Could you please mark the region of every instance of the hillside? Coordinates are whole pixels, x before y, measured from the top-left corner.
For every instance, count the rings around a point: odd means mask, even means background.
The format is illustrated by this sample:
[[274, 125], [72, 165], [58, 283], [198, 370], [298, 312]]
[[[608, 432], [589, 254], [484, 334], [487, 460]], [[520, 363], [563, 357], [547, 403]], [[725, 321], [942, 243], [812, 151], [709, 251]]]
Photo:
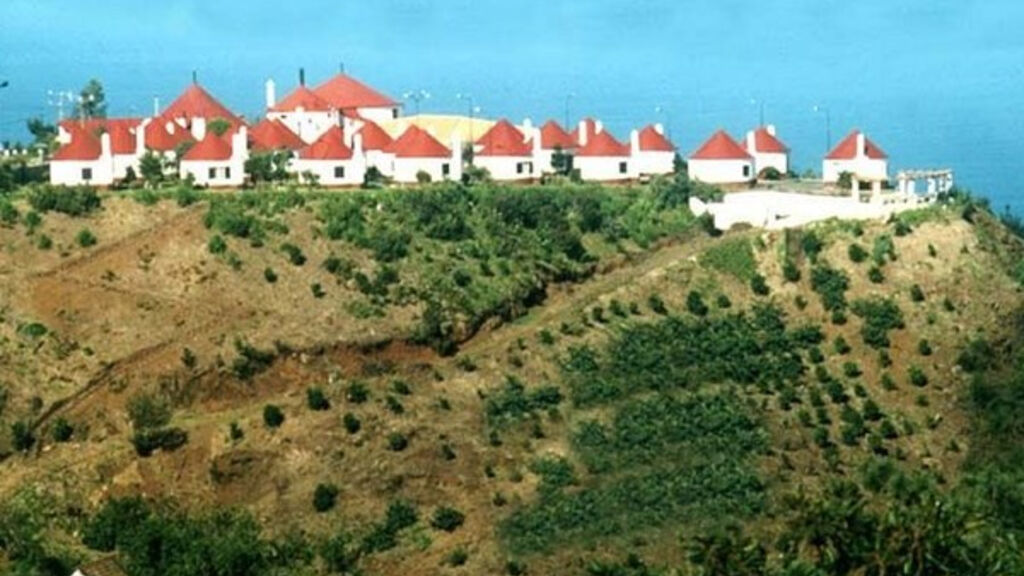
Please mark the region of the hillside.
[[[338, 193], [286, 191], [204, 195], [188, 191], [102, 193], [37, 188], [0, 201], [0, 454], [0, 569], [53, 572], [116, 550], [132, 574], [158, 574], [189, 561], [203, 573], [257, 573], [472, 574], [832, 574], [912, 561], [921, 573], [1012, 573], [1024, 563], [1012, 535], [1019, 527], [1013, 413], [1019, 325], [1021, 241], [982, 206], [962, 195], [894, 222], [829, 222], [785, 233], [738, 230], [714, 236], [685, 207], [691, 185], [661, 181], [631, 188], [434, 186], [414, 190]], [[928, 516], [936, 501], [950, 512], [940, 520]]]

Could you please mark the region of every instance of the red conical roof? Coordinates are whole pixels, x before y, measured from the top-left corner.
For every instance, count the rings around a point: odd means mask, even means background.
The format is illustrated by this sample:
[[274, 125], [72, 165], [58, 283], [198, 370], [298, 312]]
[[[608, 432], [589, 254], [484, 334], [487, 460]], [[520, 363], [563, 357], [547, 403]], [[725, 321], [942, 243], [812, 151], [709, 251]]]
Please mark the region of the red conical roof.
[[316, 142], [300, 151], [299, 157], [303, 159], [316, 160], [347, 160], [353, 158], [353, 152], [349, 147], [345, 145], [343, 133], [340, 127], [334, 125], [320, 137]]
[[308, 88], [304, 85], [301, 85], [276, 105], [270, 109], [276, 112], [291, 112], [301, 107], [306, 111], [328, 111], [332, 108], [331, 104]]
[[601, 132], [597, 132], [592, 135], [588, 136], [586, 144], [576, 150], [576, 156], [617, 157], [630, 156], [630, 147], [618, 141], [607, 130], [602, 130]]
[[386, 151], [393, 153], [398, 157], [451, 157], [451, 151], [426, 131], [415, 125], [410, 125], [406, 131], [396, 140], [392, 144]]
[[213, 131], [208, 131], [203, 139], [191, 147], [187, 152], [182, 159], [188, 161], [218, 161], [227, 160], [232, 157], [232, 145], [225, 139], [229, 137], [226, 133], [224, 137], [218, 136]]
[[656, 151], [671, 152], [675, 151], [674, 145], [661, 133], [652, 125], [648, 125], [638, 133], [639, 141], [639, 149], [643, 151]]
[[749, 160], [753, 158], [731, 137], [723, 130], [719, 130], [710, 138], [695, 152], [690, 157], [690, 159], [705, 160]]
[[181, 143], [190, 139], [191, 135], [188, 131], [180, 127], [175, 124], [175, 129], [173, 134], [169, 132], [166, 127], [167, 121], [161, 118], [154, 118], [145, 128], [145, 147], [149, 149], [164, 152], [173, 150]]
[[392, 145], [394, 141], [390, 135], [374, 122], [367, 120], [363, 120], [363, 126], [356, 132], [362, 136], [362, 146], [364, 150], [386, 150]]
[[95, 160], [99, 159], [102, 154], [102, 145], [99, 137], [86, 129], [80, 128], [73, 128], [68, 130], [71, 136], [70, 142], [60, 147], [53, 156], [51, 160], [62, 161], [82, 161]]
[[575, 148], [579, 142], [573, 138], [563, 127], [553, 120], [549, 120], [540, 128], [541, 136], [541, 148], [549, 150], [559, 147], [564, 150]]
[[240, 121], [235, 114], [218, 101], [197, 83], [193, 83], [173, 102], [164, 110], [162, 116], [166, 118], [203, 118], [207, 119], [222, 118], [234, 123]]
[[249, 130], [249, 139], [254, 151], [267, 152], [279, 150], [299, 150], [305, 146], [305, 142], [280, 121], [265, 119]]
[[743, 148], [749, 152], [774, 153], [785, 153], [789, 152], [788, 147], [784, 144], [777, 137], [770, 133], [766, 127], [763, 126], [754, 131], [754, 140], [755, 150], [750, 150], [746, 138], [742, 143]]
[[492, 127], [476, 142], [484, 147], [477, 155], [482, 156], [531, 156], [533, 147], [525, 141], [525, 135], [507, 120], [502, 119]]
[[[857, 141], [860, 131], [854, 130], [849, 134], [826, 156], [826, 159], [844, 160], [849, 159], [854, 159], [857, 155]], [[864, 141], [865, 148], [864, 155], [872, 159], [886, 159], [887, 155], [884, 151], [865, 136]]]
[[339, 109], [345, 109], [371, 107], [390, 107], [398, 105], [395, 101], [346, 74], [342, 73], [335, 76], [314, 89], [313, 92], [332, 106]]

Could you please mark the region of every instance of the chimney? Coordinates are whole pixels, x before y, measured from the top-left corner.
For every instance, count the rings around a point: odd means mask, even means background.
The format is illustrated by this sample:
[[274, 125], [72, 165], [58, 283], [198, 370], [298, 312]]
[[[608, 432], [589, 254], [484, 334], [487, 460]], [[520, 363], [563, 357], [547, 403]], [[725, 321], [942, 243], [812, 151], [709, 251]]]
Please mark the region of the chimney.
[[772, 136], [776, 136], [776, 128], [774, 124], [769, 124], [765, 127], [767, 132], [767, 133]]
[[529, 118], [525, 118], [522, 123], [522, 128], [524, 133], [528, 138], [531, 131], [533, 127], [532, 122]]
[[654, 125], [654, 129], [656, 133], [660, 135], [664, 135], [664, 128], [662, 124], [661, 123], [657, 123], [655, 124]]
[[754, 131], [748, 131], [746, 135], [746, 146], [747, 152], [752, 154], [757, 151], [756, 144], [756, 137]]
[[248, 151], [247, 128], [245, 125], [241, 125], [232, 137], [232, 158], [240, 158], [244, 159], [248, 157]]
[[856, 157], [866, 156], [866, 150], [865, 137], [862, 132], [858, 131], [856, 138]]
[[594, 127], [594, 133], [595, 135], [600, 133], [604, 131], [603, 123], [599, 120], [598, 120], [594, 122], [595, 129]]
[[362, 134], [356, 134], [351, 137], [351, 143], [350, 148], [352, 149], [354, 157], [362, 157], [364, 153], [362, 143]]
[[198, 84], [198, 78], [197, 71], [193, 69], [192, 74], [192, 83], [194, 84]]
[[193, 137], [197, 142], [203, 140], [206, 134], [206, 123], [205, 118], [198, 117], [194, 119], [193, 117], [191, 130]]
[[101, 145], [101, 158], [108, 158], [112, 157], [112, 151], [111, 140], [109, 132], [103, 132], [100, 137]]
[[581, 148], [587, 145], [588, 129], [587, 120], [580, 120], [578, 128], [578, 143]]
[[275, 83], [273, 79], [267, 79], [265, 85], [265, 91], [266, 107], [268, 110], [272, 108], [276, 105], [276, 87]]
[[305, 86], [305, 73], [304, 68], [300, 67], [299, 70], [299, 85], [301, 86]]
[[640, 152], [639, 133], [635, 128], [630, 133], [630, 156], [636, 156]]
[[535, 158], [539, 158], [542, 152], [542, 143], [541, 132], [539, 128], [533, 127], [528, 135], [532, 142], [532, 156]]
[[149, 118], [146, 118], [135, 128], [136, 144], [136, 155], [141, 157], [145, 152], [145, 133], [146, 129], [153, 119]]

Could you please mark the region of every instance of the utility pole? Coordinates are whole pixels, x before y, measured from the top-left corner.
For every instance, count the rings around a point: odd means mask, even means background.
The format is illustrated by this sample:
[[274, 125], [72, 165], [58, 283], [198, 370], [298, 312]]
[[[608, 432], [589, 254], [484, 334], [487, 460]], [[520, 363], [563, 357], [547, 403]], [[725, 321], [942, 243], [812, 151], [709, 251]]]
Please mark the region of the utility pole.
[[672, 135], [671, 124], [671, 115], [669, 110], [665, 106], [657, 105], [654, 110], [656, 114], [663, 114], [665, 117], [665, 122], [664, 126], [666, 135], [666, 138], [670, 141], [672, 140], [671, 133]]
[[472, 94], [466, 94], [460, 93], [456, 95], [458, 100], [464, 100], [468, 101], [469, 123], [469, 136], [470, 144], [475, 143], [474, 132], [474, 112], [479, 110], [474, 104], [474, 100]]
[[[0, 80], [0, 89], [8, 88], [9, 84], [9, 81], [5, 79], [6, 80]], [[0, 113], [0, 130], [2, 130], [4, 124], [3, 117], [2, 113]], [[4, 148], [1, 144], [0, 148]], [[2, 136], [2, 133], [0, 133], [0, 136]]]
[[831, 130], [830, 111], [828, 107], [817, 105], [813, 107], [814, 112], [818, 113], [822, 113], [825, 115], [826, 125], [826, 145], [825, 150], [827, 154], [831, 149]]
[[428, 99], [431, 97], [430, 93], [421, 89], [419, 90], [410, 91], [403, 94], [403, 100], [410, 100], [414, 102], [417, 116], [420, 114], [420, 104], [422, 100]]
[[563, 127], [567, 130], [569, 129], [570, 113], [570, 101], [575, 97], [575, 93], [571, 92], [565, 95], [564, 112], [564, 122]]

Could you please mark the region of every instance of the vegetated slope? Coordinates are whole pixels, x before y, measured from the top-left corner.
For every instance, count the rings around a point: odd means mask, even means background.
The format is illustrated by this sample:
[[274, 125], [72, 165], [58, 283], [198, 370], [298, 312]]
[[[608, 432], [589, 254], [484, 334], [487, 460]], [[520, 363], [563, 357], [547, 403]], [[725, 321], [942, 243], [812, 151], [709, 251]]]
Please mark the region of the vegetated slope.
[[[751, 573], [805, 563], [831, 574], [855, 570], [869, 561], [949, 557], [901, 548], [906, 531], [930, 524], [960, 564], [946, 563], [958, 573], [984, 573], [979, 546], [1007, 562], [1020, 553], [974, 519], [993, 510], [979, 509], [986, 473], [1011, 486], [1016, 470], [1009, 459], [989, 463], [1008, 439], [1005, 413], [988, 411], [1004, 388], [970, 384], [956, 360], [964, 349], [975, 372], [1012, 353], [1020, 295], [1007, 270], [1020, 258], [1019, 243], [970, 202], [930, 209], [889, 224], [830, 223], [791, 233], [740, 232], [705, 239], [669, 187], [650, 190], [437, 188], [415, 193], [317, 197], [268, 193], [177, 208], [110, 199], [88, 222], [100, 241], [53, 272], [26, 256], [22, 227], [4, 231], [9, 256], [43, 269], [6, 276], [22, 283], [53, 277], [55, 289], [123, 248], [101, 222], [117, 209], [140, 214], [157, 238], [168, 225], [193, 237], [180, 262], [163, 262], [158, 248], [147, 272], [115, 268], [121, 290], [176, 295], [206, 306], [201, 320], [184, 319], [188, 339], [150, 338], [141, 322], [133, 323], [138, 347], [89, 325], [87, 307], [73, 310], [83, 322], [44, 316], [74, 338], [109, 337], [124, 352], [90, 387], [42, 420], [28, 455], [12, 455], [2, 465], [6, 498], [0, 536], [14, 565], [117, 550], [134, 574], [235, 561], [266, 571], [398, 573], [653, 573], [690, 563], [712, 574]], [[55, 344], [19, 323], [6, 348], [33, 379]], [[39, 231], [62, 239], [81, 223], [49, 214]], [[39, 314], [38, 300], [20, 299], [4, 314], [19, 319]], [[926, 522], [927, 503], [948, 498], [951, 514], [942, 522]], [[180, 282], [180, 267], [196, 266], [215, 286]], [[181, 508], [119, 498], [139, 493], [174, 500]], [[884, 527], [875, 507], [887, 503], [903, 513]], [[84, 519], [66, 514], [68, 502], [89, 501]], [[152, 558], [145, 543], [161, 542], [168, 554]], [[41, 549], [28, 544], [37, 532], [49, 535]], [[143, 233], [129, 243], [163, 246]], [[8, 382], [14, 398], [25, 398], [24, 386]], [[5, 424], [33, 410], [26, 401]], [[106, 299], [117, 300], [112, 286], [101, 284]], [[203, 510], [239, 510], [216, 518]]]

